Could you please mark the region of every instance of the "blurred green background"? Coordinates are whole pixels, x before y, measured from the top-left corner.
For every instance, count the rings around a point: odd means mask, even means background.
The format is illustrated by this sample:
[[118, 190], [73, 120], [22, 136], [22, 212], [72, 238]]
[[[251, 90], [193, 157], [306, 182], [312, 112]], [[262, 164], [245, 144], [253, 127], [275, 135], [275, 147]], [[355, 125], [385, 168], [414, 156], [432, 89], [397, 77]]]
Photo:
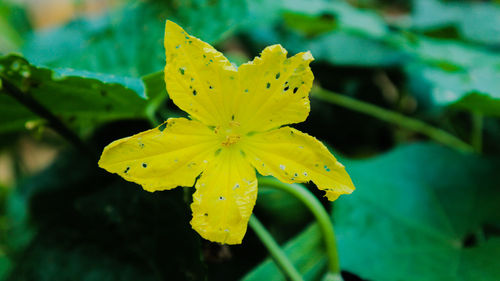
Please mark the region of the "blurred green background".
[[[103, 147], [113, 140], [150, 128], [170, 117], [185, 115], [168, 98], [161, 72], [164, 65], [163, 30], [166, 18], [175, 21], [195, 36], [214, 45], [237, 65], [252, 59], [267, 45], [280, 43], [292, 54], [310, 49], [316, 60], [311, 66], [315, 76], [309, 119], [296, 127], [319, 138], [336, 153], [349, 172], [358, 190], [331, 203], [321, 199], [334, 222], [344, 280], [500, 280], [500, 1], [376, 0], [327, 1], [323, 0], [169, 0], [165, 1], [85, 0], [2, 0], [0, 7], [0, 280], [286, 280], [250, 228], [241, 246], [225, 246], [203, 240], [189, 226], [192, 187], [152, 193], [98, 168], [95, 162]], [[307, 280], [321, 280], [326, 272], [326, 257], [320, 232], [312, 216], [298, 200], [280, 191], [260, 189], [255, 212]], [[306, 185], [319, 199], [323, 194], [312, 185]]]

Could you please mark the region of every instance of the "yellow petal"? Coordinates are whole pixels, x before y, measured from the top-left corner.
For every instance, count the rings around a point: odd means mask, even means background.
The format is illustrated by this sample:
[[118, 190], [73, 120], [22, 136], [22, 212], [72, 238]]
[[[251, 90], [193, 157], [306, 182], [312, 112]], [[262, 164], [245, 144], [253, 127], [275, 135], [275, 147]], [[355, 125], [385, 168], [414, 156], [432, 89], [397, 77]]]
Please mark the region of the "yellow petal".
[[188, 34], [179, 26], [170, 21], [166, 21], [165, 36], [164, 42], [166, 54], [166, 64], [164, 72], [167, 90], [174, 103], [180, 108], [188, 113], [194, 118], [208, 125], [219, 125], [224, 121], [229, 119], [226, 98], [234, 91], [237, 80], [237, 74], [236, 70], [224, 56], [210, 45]]
[[253, 61], [239, 67], [241, 99], [236, 103], [240, 104], [236, 118], [247, 131], [266, 131], [287, 124], [302, 122], [307, 118], [310, 108], [308, 95], [314, 78], [309, 65], [313, 58], [310, 52], [300, 53], [287, 59], [287, 51], [280, 45], [273, 45], [264, 49], [260, 57], [256, 57]]
[[145, 190], [152, 191], [171, 189], [177, 186], [192, 186], [198, 176], [213, 157], [218, 143], [213, 131], [198, 121], [193, 121], [182, 118], [172, 118], [156, 128], [125, 138], [117, 140], [107, 146], [104, 150], [99, 161], [99, 166], [112, 173], [116, 173], [125, 179], [142, 185]]
[[192, 227], [204, 238], [216, 242], [228, 244], [240, 244], [246, 232], [248, 221], [251, 215], [257, 196], [257, 182], [254, 168], [244, 159], [239, 150], [223, 149], [215, 159], [206, 169], [196, 184], [196, 191], [193, 196], [193, 202], [191, 206], [193, 213], [193, 218], [191, 222]]
[[244, 147], [247, 157], [261, 175], [271, 175], [286, 183], [303, 182], [313, 181], [317, 185], [320, 190], [325, 190], [329, 200], [333, 201], [343, 194], [350, 194], [354, 189], [352, 182], [343, 165], [339, 163], [323, 144], [313, 137], [290, 127], [284, 127], [279, 129], [253, 135], [246, 142]]

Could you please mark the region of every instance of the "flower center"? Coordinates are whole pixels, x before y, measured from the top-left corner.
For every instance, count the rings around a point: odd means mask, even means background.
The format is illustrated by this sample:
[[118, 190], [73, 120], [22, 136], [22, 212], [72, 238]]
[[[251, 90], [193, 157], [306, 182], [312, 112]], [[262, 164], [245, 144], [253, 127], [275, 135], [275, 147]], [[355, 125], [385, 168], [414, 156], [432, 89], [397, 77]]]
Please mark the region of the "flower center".
[[238, 142], [240, 140], [240, 136], [238, 135], [227, 135], [224, 141], [222, 142], [222, 146], [227, 147]]
[[221, 141], [221, 145], [224, 147], [228, 147], [239, 142], [241, 137], [241, 135], [238, 128], [240, 127], [240, 123], [236, 121], [233, 120], [228, 123], [227, 127], [223, 128], [219, 126], [217, 126], [214, 130], [215, 133], [219, 135]]

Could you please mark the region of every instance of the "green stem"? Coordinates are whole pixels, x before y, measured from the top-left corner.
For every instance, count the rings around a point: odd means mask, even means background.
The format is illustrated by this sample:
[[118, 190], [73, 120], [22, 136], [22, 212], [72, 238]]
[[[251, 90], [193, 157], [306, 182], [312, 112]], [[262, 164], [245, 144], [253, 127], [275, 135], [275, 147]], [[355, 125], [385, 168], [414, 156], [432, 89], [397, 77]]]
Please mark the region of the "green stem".
[[480, 113], [473, 113], [472, 116], [472, 132], [471, 143], [474, 148], [476, 152], [481, 153], [482, 149], [483, 125], [483, 115]]
[[333, 225], [328, 214], [317, 198], [303, 186], [299, 184], [285, 184], [271, 178], [264, 177], [259, 179], [259, 185], [264, 187], [266, 186], [282, 190], [289, 193], [304, 203], [308, 209], [312, 212], [316, 219], [323, 234], [328, 260], [329, 276], [335, 276], [336, 280], [341, 280], [340, 275], [340, 268]]
[[408, 117], [396, 112], [392, 111], [367, 103], [317, 87], [313, 89], [312, 96], [320, 100], [345, 107], [352, 110], [366, 114], [387, 122], [398, 125], [402, 127], [419, 133], [427, 136], [431, 139], [443, 144], [460, 150], [469, 152], [474, 151], [473, 147], [460, 139], [442, 130], [434, 127], [419, 120]]
[[268, 250], [273, 259], [277, 264], [282, 271], [290, 280], [295, 281], [304, 281], [300, 274], [277, 243], [272, 236], [255, 216], [256, 215], [252, 215], [249, 221], [249, 225], [254, 231]]

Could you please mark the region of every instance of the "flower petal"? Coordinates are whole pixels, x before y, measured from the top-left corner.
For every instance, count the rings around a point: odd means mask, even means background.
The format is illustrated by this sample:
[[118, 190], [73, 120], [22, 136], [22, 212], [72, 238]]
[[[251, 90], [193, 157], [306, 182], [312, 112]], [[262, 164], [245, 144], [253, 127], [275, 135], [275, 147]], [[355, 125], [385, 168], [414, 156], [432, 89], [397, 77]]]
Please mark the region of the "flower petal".
[[286, 183], [303, 182], [313, 181], [317, 185], [320, 190], [325, 190], [329, 200], [333, 201], [343, 194], [350, 194], [354, 189], [352, 182], [343, 165], [339, 163], [323, 144], [313, 137], [290, 127], [284, 127], [279, 129], [253, 135], [247, 141], [245, 145], [245, 151], [250, 161], [261, 175], [271, 175]]
[[213, 156], [218, 144], [213, 132], [200, 122], [188, 120], [184, 118], [171, 118], [158, 127], [129, 137], [117, 140], [107, 146], [104, 150], [99, 161], [99, 166], [110, 172], [118, 174], [127, 180], [140, 184], [147, 191], [153, 191], [170, 189], [179, 186], [192, 186], [198, 176]]
[[236, 70], [224, 56], [210, 45], [188, 34], [179, 26], [171, 21], [167, 21], [165, 29], [165, 38], [164, 42], [166, 53], [166, 64], [164, 72], [167, 90], [174, 103], [189, 114], [194, 118], [208, 125], [217, 125], [229, 118], [227, 112], [225, 98], [233, 92], [237, 81], [237, 74]]
[[206, 169], [196, 184], [196, 191], [193, 196], [193, 202], [191, 206], [193, 213], [193, 218], [191, 222], [192, 227], [204, 238], [216, 242], [231, 244], [240, 244], [246, 232], [248, 221], [251, 215], [257, 196], [257, 182], [254, 168], [243, 158], [239, 151], [227, 149], [224, 149]]
[[300, 53], [287, 59], [287, 51], [280, 45], [274, 45], [265, 48], [260, 57], [256, 57], [253, 61], [240, 66], [238, 70], [240, 77], [240, 98], [237, 119], [247, 131], [266, 131], [286, 124], [302, 122], [307, 118], [310, 108], [308, 95], [314, 78], [309, 65], [313, 58], [310, 52]]

